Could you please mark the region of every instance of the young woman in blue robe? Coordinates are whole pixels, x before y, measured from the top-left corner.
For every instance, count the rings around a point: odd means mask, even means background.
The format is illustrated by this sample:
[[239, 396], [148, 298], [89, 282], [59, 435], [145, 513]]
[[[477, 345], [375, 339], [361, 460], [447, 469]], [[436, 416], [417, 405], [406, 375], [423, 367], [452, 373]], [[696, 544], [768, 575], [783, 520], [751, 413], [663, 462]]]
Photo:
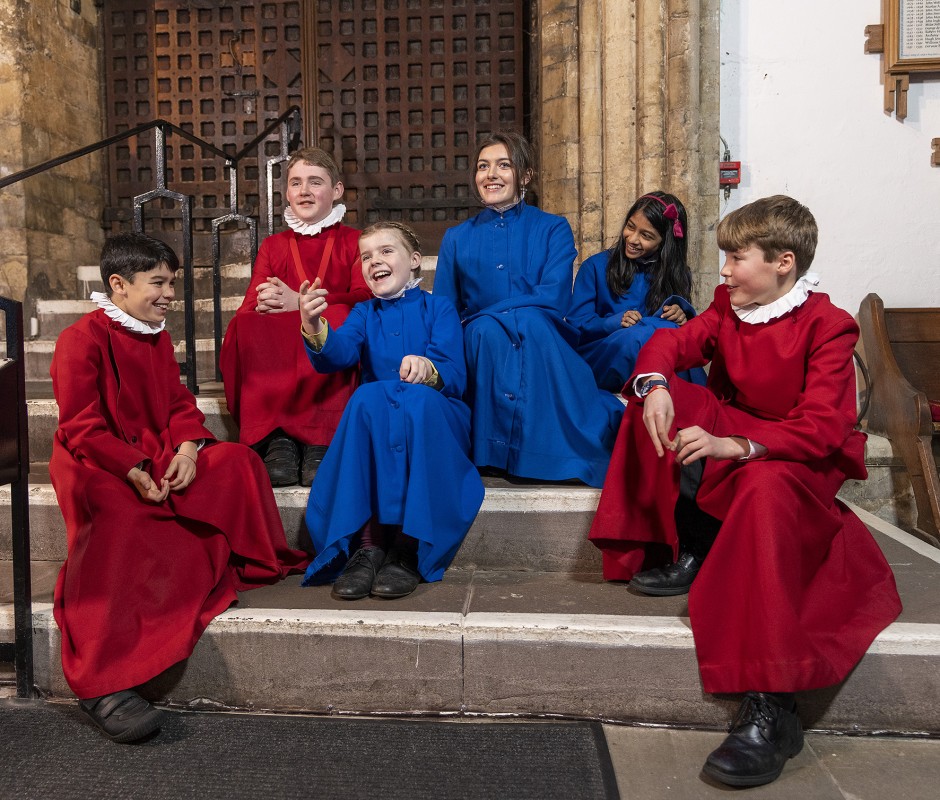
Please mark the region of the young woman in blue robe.
[[[687, 262], [687, 217], [683, 204], [673, 195], [655, 191], [639, 197], [627, 212], [620, 238], [614, 246], [587, 259], [581, 266], [575, 280], [572, 306], [566, 318], [579, 332], [578, 352], [590, 366], [598, 386], [606, 390], [619, 392], [632, 372], [640, 349], [658, 328], [678, 328], [696, 314], [688, 299], [692, 289], [692, 274]], [[696, 368], [680, 376], [699, 385], [705, 384], [705, 371]]]
[[579, 479], [592, 486], [602, 486], [623, 408], [618, 398], [597, 389], [589, 366], [576, 354], [577, 332], [563, 319], [570, 308], [575, 245], [568, 221], [525, 204], [523, 194], [533, 175], [531, 147], [519, 134], [497, 133], [483, 140], [476, 157], [475, 186], [485, 208], [473, 218], [446, 232], [439, 253], [434, 292], [453, 301], [465, 326], [464, 342], [468, 369], [468, 400], [473, 411], [473, 459], [478, 466], [497, 468], [515, 476], [545, 480]]
[[[320, 317], [326, 306], [327, 293], [316, 284], [303, 287], [300, 305], [306, 351], [317, 372], [333, 372], [361, 363], [361, 384], [349, 401], [332, 443], [314, 479], [305, 518], [317, 555], [305, 574], [304, 585], [330, 582], [342, 571], [333, 588], [334, 597], [353, 600], [368, 595], [389, 598], [405, 596], [417, 586], [420, 577], [429, 582], [440, 580], [475, 518], [484, 497], [482, 481], [468, 456], [470, 444], [470, 409], [460, 400], [466, 386], [462, 327], [451, 301], [421, 290], [412, 275], [421, 263], [417, 239], [411, 230], [396, 223], [377, 223], [364, 231], [359, 241], [363, 275], [375, 298], [355, 305], [342, 327], [331, 329]], [[352, 557], [346, 560], [354, 543], [357, 547]]]

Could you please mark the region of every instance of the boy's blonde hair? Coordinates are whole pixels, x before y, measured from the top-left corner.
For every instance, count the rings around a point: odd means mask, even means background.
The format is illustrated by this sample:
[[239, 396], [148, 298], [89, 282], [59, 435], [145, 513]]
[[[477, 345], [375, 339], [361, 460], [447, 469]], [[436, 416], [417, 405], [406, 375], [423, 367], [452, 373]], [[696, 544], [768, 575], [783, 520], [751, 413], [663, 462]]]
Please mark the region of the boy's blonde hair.
[[792, 251], [795, 257], [797, 278], [805, 275], [813, 261], [818, 240], [818, 229], [816, 221], [809, 209], [790, 197], [783, 195], [775, 195], [754, 201], [728, 214], [719, 224], [717, 230], [717, 243], [722, 251], [731, 252], [745, 249], [752, 245], [761, 249], [767, 261], [771, 261], [784, 251]]
[[341, 181], [341, 175], [337, 163], [329, 153], [317, 147], [309, 147], [294, 152], [288, 160], [284, 175], [288, 177], [293, 166], [301, 162], [324, 169], [330, 176], [331, 184], [334, 186]]

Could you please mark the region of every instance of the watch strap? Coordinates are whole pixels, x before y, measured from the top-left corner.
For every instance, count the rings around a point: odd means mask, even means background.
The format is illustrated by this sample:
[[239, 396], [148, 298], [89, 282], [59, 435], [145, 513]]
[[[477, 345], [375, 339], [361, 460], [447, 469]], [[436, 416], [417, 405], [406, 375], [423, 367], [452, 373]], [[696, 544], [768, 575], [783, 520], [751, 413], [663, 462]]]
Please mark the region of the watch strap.
[[653, 378], [644, 383], [639, 392], [639, 396], [641, 399], [646, 397], [653, 390], [658, 387], [669, 389], [669, 385], [666, 380], [658, 378]]

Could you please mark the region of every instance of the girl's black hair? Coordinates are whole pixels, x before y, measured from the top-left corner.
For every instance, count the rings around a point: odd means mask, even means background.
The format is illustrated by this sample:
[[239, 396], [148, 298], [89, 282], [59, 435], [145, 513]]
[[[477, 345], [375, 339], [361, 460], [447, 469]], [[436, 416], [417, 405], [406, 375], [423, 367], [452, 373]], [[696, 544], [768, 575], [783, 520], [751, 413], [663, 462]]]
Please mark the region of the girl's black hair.
[[[688, 228], [686, 211], [680, 200], [673, 195], [659, 191], [653, 191], [637, 199], [626, 214], [621, 231], [636, 212], [642, 212], [651, 225], [662, 237], [662, 242], [656, 255], [657, 265], [648, 269], [650, 285], [647, 297], [647, 315], [655, 312], [670, 295], [676, 294], [688, 299], [691, 297], [692, 273], [687, 261], [688, 243]], [[606, 274], [607, 285], [614, 295], [620, 296], [628, 291], [641, 265], [627, 257], [622, 232], [616, 244], [610, 248]], [[683, 232], [683, 237], [674, 236], [674, 221], [664, 215], [666, 207], [673, 204], [678, 212], [678, 222]]]
[[164, 242], [141, 233], [134, 232], [118, 234], [107, 239], [104, 244], [100, 259], [100, 272], [107, 294], [111, 294], [109, 279], [112, 274], [116, 274], [130, 283], [136, 273], [149, 271], [165, 263], [172, 273], [179, 269], [179, 262], [174, 250]]

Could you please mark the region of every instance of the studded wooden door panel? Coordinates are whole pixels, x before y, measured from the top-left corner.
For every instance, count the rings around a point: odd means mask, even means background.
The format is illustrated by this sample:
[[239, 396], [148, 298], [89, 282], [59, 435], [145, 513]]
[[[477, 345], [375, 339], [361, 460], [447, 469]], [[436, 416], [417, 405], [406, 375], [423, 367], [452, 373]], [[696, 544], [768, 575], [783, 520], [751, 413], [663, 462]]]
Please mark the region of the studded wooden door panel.
[[414, 226], [434, 251], [445, 229], [472, 214], [478, 206], [471, 182], [470, 161], [477, 138], [494, 130], [523, 130], [525, 24], [523, 0], [315, 0], [315, 14], [306, 18], [314, 50], [307, 62], [316, 70], [316, 85], [308, 85], [309, 115], [321, 145], [339, 158], [346, 181], [351, 224], [362, 226], [378, 219], [399, 219]]
[[[338, 157], [346, 179], [350, 222], [361, 226], [380, 217], [402, 219], [415, 226], [433, 249], [445, 228], [471, 214], [476, 206], [469, 175], [473, 143], [487, 131], [524, 128], [525, 0], [227, 0], [110, 0], [104, 4], [106, 118], [109, 136], [160, 116], [232, 154], [290, 105], [307, 103], [305, 140], [320, 143]], [[229, 203], [224, 163], [190, 143], [171, 136], [167, 156], [169, 188], [194, 196], [197, 229], [208, 230], [210, 219], [224, 213]], [[152, 133], [112, 150], [109, 171], [111, 207], [106, 213], [106, 223], [130, 220], [132, 198], [154, 186]], [[243, 211], [259, 214], [263, 171], [249, 163], [239, 176]], [[276, 137], [272, 137], [270, 153], [278, 152]], [[169, 212], [163, 228], [174, 226]]]
[[[302, 0], [268, 0], [264, 2], [201, 0], [113, 0], [104, 4], [103, 16], [107, 129], [109, 136], [160, 117], [232, 154], [239, 151], [291, 104], [302, 104], [301, 62]], [[167, 159], [169, 188], [195, 197], [194, 217], [197, 230], [209, 230], [209, 220], [223, 214], [229, 206], [228, 185], [224, 160], [179, 137], [169, 137]], [[111, 204], [105, 222], [131, 219], [132, 197], [153, 188], [152, 132], [118, 146], [111, 154], [109, 176]], [[258, 215], [264, 176], [263, 166], [244, 162], [238, 179], [243, 212]], [[276, 155], [279, 151], [276, 133], [265, 147]], [[169, 230], [175, 223], [169, 218], [158, 226]]]

